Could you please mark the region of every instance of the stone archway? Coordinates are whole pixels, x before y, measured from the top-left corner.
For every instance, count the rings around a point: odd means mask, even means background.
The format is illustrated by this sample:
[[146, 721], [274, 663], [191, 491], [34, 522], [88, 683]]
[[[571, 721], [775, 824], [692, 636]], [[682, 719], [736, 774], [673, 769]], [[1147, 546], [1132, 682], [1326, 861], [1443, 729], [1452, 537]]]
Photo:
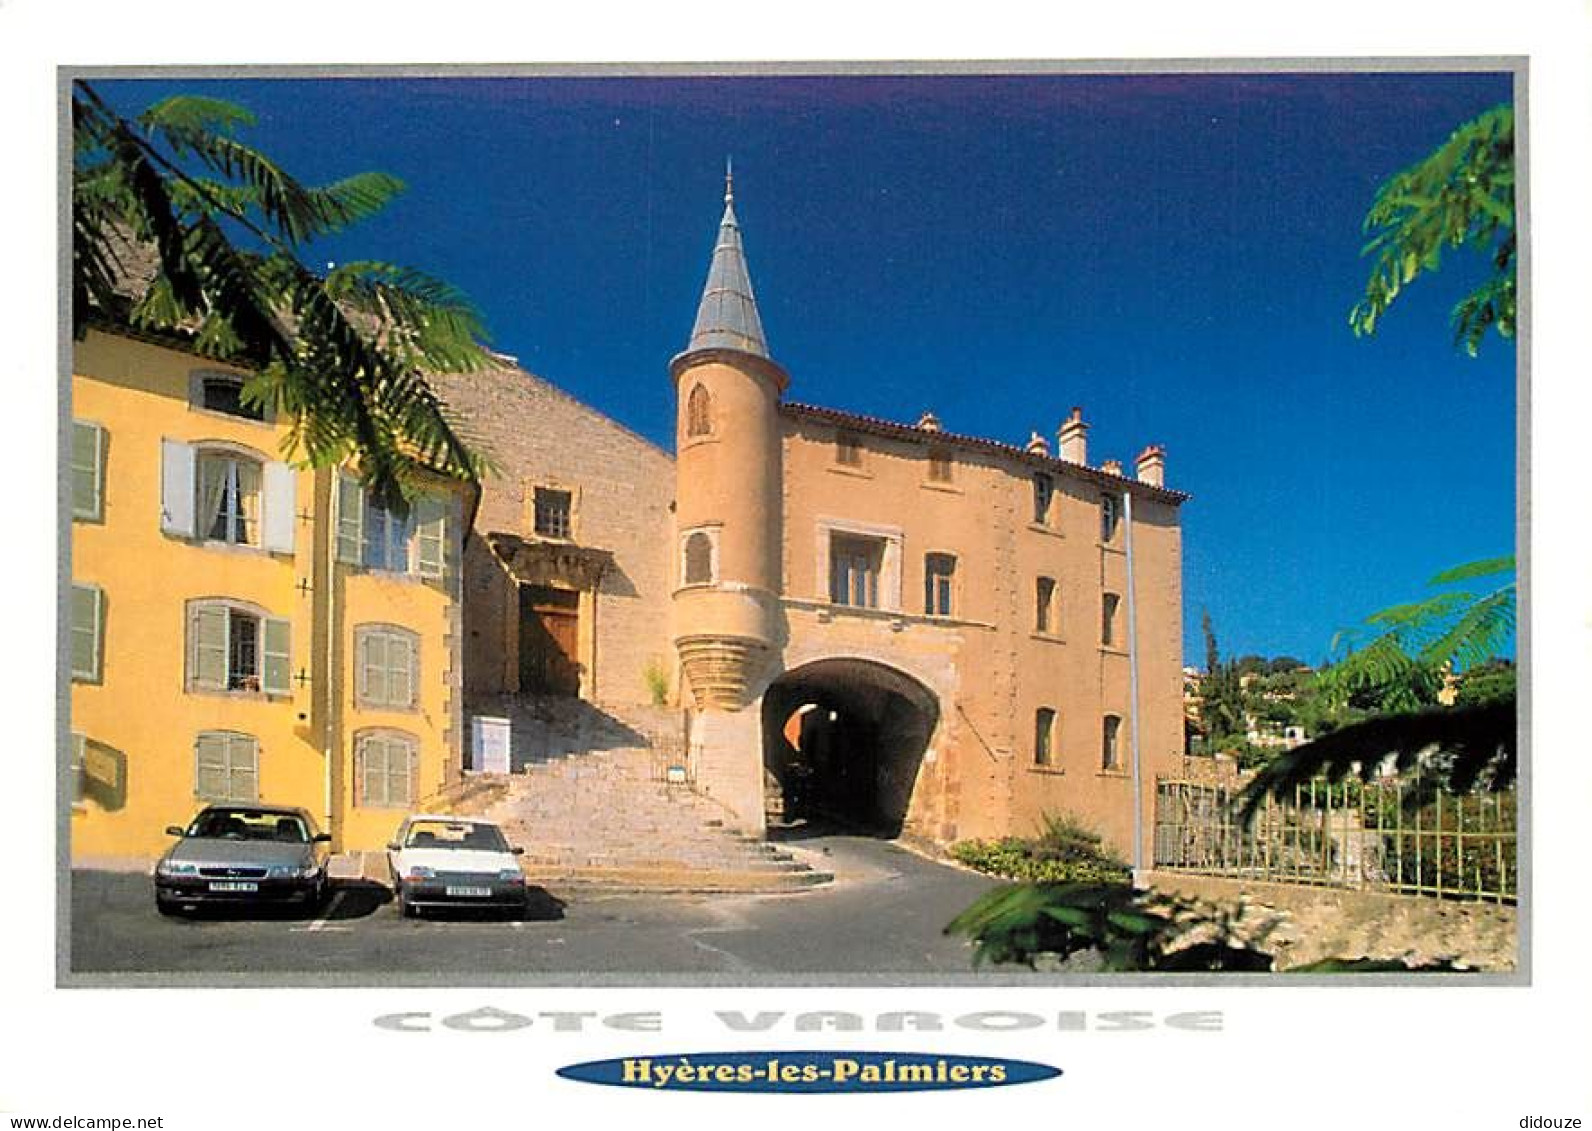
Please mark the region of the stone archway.
[[763, 758], [772, 803], [786, 822], [799, 818], [824, 817], [891, 838], [900, 834], [905, 823], [923, 756], [939, 721], [940, 709], [936, 694], [913, 677], [885, 664], [854, 657], [816, 660], [781, 674], [768, 686], [762, 701]]

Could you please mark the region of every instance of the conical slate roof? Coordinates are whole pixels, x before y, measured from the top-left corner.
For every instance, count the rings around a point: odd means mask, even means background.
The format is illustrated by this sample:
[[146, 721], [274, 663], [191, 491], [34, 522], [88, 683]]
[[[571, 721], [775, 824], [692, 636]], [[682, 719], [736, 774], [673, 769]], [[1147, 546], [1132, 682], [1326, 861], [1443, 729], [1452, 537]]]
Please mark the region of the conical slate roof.
[[709, 271], [687, 352], [718, 348], [733, 349], [768, 359], [769, 355], [747, 267], [738, 224], [733, 208], [733, 192], [727, 175], [725, 206]]

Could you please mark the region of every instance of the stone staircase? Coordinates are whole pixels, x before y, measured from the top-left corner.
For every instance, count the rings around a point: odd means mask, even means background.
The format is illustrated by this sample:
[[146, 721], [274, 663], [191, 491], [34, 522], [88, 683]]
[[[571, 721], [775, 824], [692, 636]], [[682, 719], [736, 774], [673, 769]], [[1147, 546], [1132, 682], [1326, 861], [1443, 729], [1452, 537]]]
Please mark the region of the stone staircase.
[[512, 843], [524, 847], [523, 867], [533, 882], [629, 891], [780, 892], [801, 890], [833, 879], [773, 845], [730, 829], [720, 804], [693, 791], [680, 739], [678, 714], [650, 709], [599, 710], [579, 701], [516, 698], [481, 705], [478, 713], [510, 718], [513, 738], [508, 786], [484, 807], [483, 815], [500, 823]]

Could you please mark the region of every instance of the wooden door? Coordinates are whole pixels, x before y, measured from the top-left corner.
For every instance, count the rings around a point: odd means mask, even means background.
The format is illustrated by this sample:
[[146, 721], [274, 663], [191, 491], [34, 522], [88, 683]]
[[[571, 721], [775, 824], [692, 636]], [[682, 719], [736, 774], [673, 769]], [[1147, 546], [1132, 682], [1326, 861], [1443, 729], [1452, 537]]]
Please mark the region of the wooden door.
[[574, 696], [579, 693], [578, 633], [578, 593], [537, 586], [521, 586], [520, 591], [520, 690], [533, 693]]

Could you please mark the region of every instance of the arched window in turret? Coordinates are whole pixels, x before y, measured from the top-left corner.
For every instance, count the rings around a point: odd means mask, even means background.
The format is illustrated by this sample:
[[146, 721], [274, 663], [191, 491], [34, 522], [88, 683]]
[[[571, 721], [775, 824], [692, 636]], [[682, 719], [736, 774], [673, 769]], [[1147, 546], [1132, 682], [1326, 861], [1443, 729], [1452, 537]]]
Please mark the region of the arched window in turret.
[[687, 437], [705, 436], [712, 433], [712, 411], [711, 396], [704, 385], [698, 384], [692, 388], [687, 401]]
[[699, 530], [686, 533], [682, 547], [682, 577], [684, 585], [707, 585], [717, 582], [717, 559], [716, 530]]

